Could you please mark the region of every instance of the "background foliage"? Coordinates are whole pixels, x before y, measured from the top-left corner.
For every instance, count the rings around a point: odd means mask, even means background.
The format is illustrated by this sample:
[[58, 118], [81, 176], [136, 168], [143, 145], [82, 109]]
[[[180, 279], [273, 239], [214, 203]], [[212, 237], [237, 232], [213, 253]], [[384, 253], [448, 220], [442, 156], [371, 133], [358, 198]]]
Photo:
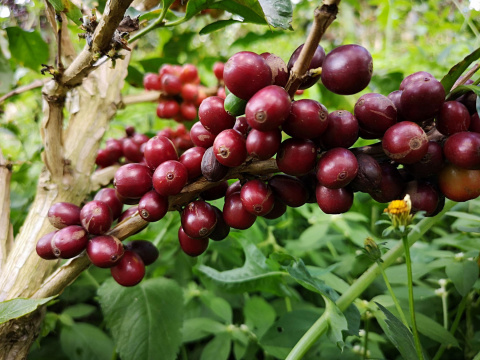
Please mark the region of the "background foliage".
[[[378, 278], [344, 314], [338, 314], [331, 304], [371, 263], [360, 251], [367, 235], [391, 248], [398, 240], [381, 237], [383, 227], [376, 225], [386, 205], [377, 203], [364, 194], [357, 194], [353, 208], [345, 215], [325, 216], [315, 204], [289, 210], [282, 218], [272, 221], [260, 219], [247, 231], [233, 231], [226, 241], [210, 243], [209, 251], [197, 259], [190, 259], [180, 251], [176, 234], [179, 223], [179, 214], [171, 213], [132, 238], [152, 241], [160, 251], [160, 257], [148, 270], [146, 279], [135, 288], [122, 288], [111, 280], [109, 272], [98, 268], [88, 269], [49, 306], [40, 337], [30, 353], [30, 359], [159, 359], [277, 359], [284, 358], [302, 335], [325, 310], [332, 313], [327, 341], [324, 337], [307, 354], [306, 359], [393, 359], [401, 357], [391, 333], [402, 331], [387, 313], [396, 309], [382, 279]], [[321, 42], [327, 52], [340, 44], [356, 43], [368, 48], [374, 58], [374, 77], [365, 92], [388, 93], [397, 89], [404, 76], [424, 69], [440, 79], [456, 63], [479, 46], [477, 12], [469, 9], [467, 1], [343, 0], [339, 15]], [[418, 327], [425, 350], [432, 358], [441, 344], [448, 347], [442, 358], [472, 358], [480, 351], [478, 257], [479, 250], [480, 202], [475, 200], [454, 206], [412, 249]], [[141, 93], [143, 73], [156, 72], [163, 63], [197, 64], [204, 85], [214, 85], [216, 81], [211, 69], [215, 61], [226, 60], [237, 51], [273, 52], [287, 61], [295, 48], [304, 42], [317, 2], [297, 0], [293, 6], [292, 31], [255, 24], [242, 24], [225, 12], [218, 11], [198, 16], [176, 27], [156, 30], [141, 38], [133, 54], [124, 94]], [[41, 78], [40, 63], [53, 63], [55, 41], [45, 17], [42, 3], [9, 0], [0, 7], [0, 93]], [[23, 222], [34, 194], [37, 177], [41, 169], [39, 123], [41, 112], [40, 89], [17, 95], [2, 105], [0, 124], [0, 148], [14, 164], [11, 188], [12, 208], [11, 219], [16, 233]], [[154, 102], [130, 105], [117, 113], [105, 138], [123, 136], [125, 126], [132, 125], [140, 132], [152, 134], [165, 127], [175, 127], [175, 122], [156, 118]], [[341, 97], [330, 93], [319, 85], [305, 91], [304, 97], [319, 100], [331, 111], [342, 108], [351, 111], [359, 95]], [[399, 260], [385, 272], [401, 304], [407, 310], [407, 282], [404, 260]], [[80, 49], [84, 42], [77, 40], [78, 26], [70, 21], [69, 26], [74, 44]], [[217, 20], [230, 20], [227, 27], [215, 32]], [[457, 331], [451, 332], [451, 325], [462, 306]], [[87, 2], [86, 6], [102, 10], [104, 3]], [[376, 303], [388, 310], [382, 313]]]

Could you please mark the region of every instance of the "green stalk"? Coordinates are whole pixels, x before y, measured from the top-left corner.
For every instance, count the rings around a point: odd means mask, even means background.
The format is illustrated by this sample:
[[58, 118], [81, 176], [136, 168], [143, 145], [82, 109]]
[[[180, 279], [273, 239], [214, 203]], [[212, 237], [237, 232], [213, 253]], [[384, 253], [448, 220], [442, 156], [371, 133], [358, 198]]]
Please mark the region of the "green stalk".
[[370, 320], [366, 313], [365, 328], [365, 337], [363, 353], [363, 360], [366, 360], [367, 358], [368, 346], [369, 328]]
[[393, 300], [398, 313], [399, 313], [401, 319], [404, 324], [409, 329], [409, 325], [407, 321], [403, 311], [401, 307], [395, 294], [394, 293], [392, 288], [388, 280], [385, 270], [381, 267], [379, 267], [382, 275], [383, 277], [388, 290]]
[[442, 294], [442, 304], [443, 316], [444, 328], [447, 329], [448, 329], [448, 293], [444, 293], [446, 294]]
[[[465, 308], [468, 295], [463, 297], [458, 307], [455, 319], [454, 320], [450, 329], [450, 334], [454, 335], [459, 324]], [[433, 359], [434, 360], [439, 360], [442, 356], [447, 346], [444, 344], [442, 344], [435, 355]]]
[[[386, 269], [395, 262], [398, 257], [402, 255], [404, 248], [403, 243], [399, 242], [383, 256], [383, 263], [379, 264], [375, 263], [365, 272], [345, 291], [341, 297], [337, 299], [336, 304], [343, 313], [354, 300], [360, 296], [363, 292], [381, 273], [380, 268]], [[296, 344], [288, 355], [286, 360], [300, 360], [313, 345], [328, 329], [328, 314], [324, 312], [321, 316], [303, 336]], [[408, 242], [408, 247], [412, 245], [428, 230], [449, 210], [457, 203], [448, 200], [444, 208], [437, 216], [422, 219], [417, 225], [418, 230], [410, 233], [407, 238]]]
[[136, 40], [150, 32], [158, 27], [162, 26], [162, 24], [166, 16], [168, 11], [168, 7], [164, 7], [166, 8], [163, 8], [161, 13], [158, 18], [146, 27], [141, 30], [134, 35], [129, 40], [130, 43]]
[[411, 260], [410, 253], [410, 248], [408, 240], [408, 235], [402, 235], [402, 242], [404, 246], [406, 263], [407, 269], [408, 282], [409, 298], [409, 308], [411, 317], [413, 337], [414, 337], [415, 345], [418, 357], [420, 360], [424, 360], [422, 349], [419, 337], [416, 323], [416, 319], [414, 305], [413, 283], [412, 270]]

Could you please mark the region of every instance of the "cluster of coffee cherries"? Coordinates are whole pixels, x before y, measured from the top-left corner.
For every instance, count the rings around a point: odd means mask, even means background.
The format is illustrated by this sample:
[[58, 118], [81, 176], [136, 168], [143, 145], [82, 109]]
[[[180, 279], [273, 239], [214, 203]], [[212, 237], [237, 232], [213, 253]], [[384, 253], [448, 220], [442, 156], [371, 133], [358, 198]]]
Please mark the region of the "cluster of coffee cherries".
[[[179, 65], [165, 64], [160, 67], [158, 74], [154, 73], [146, 73], [143, 81], [145, 90], [152, 90], [161, 91], [156, 111], [158, 117], [165, 119], [173, 119], [178, 122], [192, 121], [197, 119], [197, 114], [198, 108], [201, 103], [208, 95], [208, 89], [200, 84], [200, 80], [197, 67], [192, 64]], [[214, 65], [214, 74], [218, 73], [215, 69], [224, 65], [219, 62]], [[220, 88], [217, 90], [224, 93], [224, 89]]]
[[123, 212], [123, 204], [116, 195], [115, 188], [103, 188], [97, 192], [93, 200], [88, 202], [82, 207], [66, 202], [59, 202], [51, 206], [48, 212], [48, 218], [50, 222], [57, 230], [50, 232], [39, 239], [36, 246], [37, 255], [47, 260], [58, 259], [70, 259], [85, 251], [92, 264], [101, 268], [109, 268], [114, 279], [123, 286], [133, 286], [142, 280], [145, 274], [145, 266], [149, 265], [155, 261], [158, 256], [158, 250], [151, 242], [144, 240], [136, 240], [123, 244], [117, 237], [107, 234], [115, 220], [120, 222], [134, 213], [129, 209]]
[[[126, 136], [119, 139], [111, 138], [106, 140], [106, 144], [104, 148], [98, 150], [96, 162], [99, 168], [104, 168], [122, 162], [123, 158], [127, 162], [143, 162], [143, 153], [145, 144], [150, 138], [145, 134], [137, 133], [132, 125], [125, 128]], [[170, 138], [180, 153], [194, 146], [190, 137], [190, 131], [186, 128], [184, 124], [180, 124], [174, 129], [167, 127], [159, 131], [157, 134]]]

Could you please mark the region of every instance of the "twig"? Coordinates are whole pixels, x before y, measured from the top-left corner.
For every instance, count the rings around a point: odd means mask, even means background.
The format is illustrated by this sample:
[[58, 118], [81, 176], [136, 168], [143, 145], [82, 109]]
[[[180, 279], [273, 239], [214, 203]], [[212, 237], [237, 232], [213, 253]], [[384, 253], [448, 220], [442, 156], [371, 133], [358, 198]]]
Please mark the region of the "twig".
[[451, 90], [451, 91], [455, 89], [457, 87], [461, 85], [464, 85], [480, 68], [480, 63], [476, 63], [465, 75], [457, 80], [453, 86]]
[[99, 189], [104, 186], [108, 185], [112, 180], [115, 174], [115, 173], [120, 166], [118, 163], [117, 165], [113, 165], [94, 172], [91, 177], [90, 183], [91, 183], [90, 187], [90, 191], [95, 191]]
[[2, 104], [5, 100], [9, 98], [23, 93], [43, 86], [51, 79], [37, 79], [31, 83], [23, 86], [18, 87], [0, 97], [0, 104]]
[[286, 86], [286, 89], [292, 98], [302, 82], [303, 77], [306, 73], [317, 48], [319, 43], [328, 27], [335, 19], [338, 12], [338, 6], [341, 0], [324, 0], [322, 5], [314, 10], [314, 21], [305, 43], [301, 51], [297, 60], [291, 70], [290, 77]]
[[0, 221], [0, 274], [3, 270], [3, 267], [8, 255], [11, 225], [10, 222], [10, 181], [12, 170], [12, 165], [3, 158], [1, 150], [0, 151]]
[[61, 58], [62, 50], [62, 22], [63, 22], [62, 18], [60, 14], [56, 14], [56, 21], [58, 22], [59, 26], [57, 26], [58, 30], [57, 31], [57, 46], [56, 63], [56, 67], [58, 71], [63, 72], [64, 68]]
[[147, 91], [137, 94], [133, 94], [124, 96], [121, 101], [121, 104], [125, 106], [139, 103], [148, 102], [158, 101], [159, 98], [161, 94], [161, 92], [157, 91]]

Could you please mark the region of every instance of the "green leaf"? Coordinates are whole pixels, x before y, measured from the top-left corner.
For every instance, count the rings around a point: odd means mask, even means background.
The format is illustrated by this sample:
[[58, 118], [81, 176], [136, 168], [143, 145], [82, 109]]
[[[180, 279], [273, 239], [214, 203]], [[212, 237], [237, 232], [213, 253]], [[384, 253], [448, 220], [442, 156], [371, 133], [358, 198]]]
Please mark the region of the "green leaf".
[[216, 334], [220, 332], [224, 332], [226, 328], [224, 324], [209, 318], [192, 318], [184, 321], [182, 330], [183, 336], [183, 342], [190, 342], [199, 340], [208, 336], [212, 334]]
[[243, 22], [253, 23], [260, 24], [267, 24], [263, 14], [258, 14], [252, 9], [248, 7], [242, 5], [237, 2], [228, 0], [226, 1], [220, 1], [215, 3], [210, 6], [210, 8], [215, 9], [221, 9], [230, 12], [230, 13], [239, 15], [243, 20]]
[[211, 359], [220, 360], [227, 360], [229, 357], [231, 346], [231, 340], [229, 335], [225, 333], [218, 335], [211, 340], [205, 347], [201, 355], [200, 360], [213, 360]]
[[216, 315], [223, 321], [228, 324], [232, 323], [232, 309], [229, 303], [224, 299], [220, 297], [217, 297], [211, 293], [203, 292], [200, 298], [205, 305]]
[[454, 99], [466, 93], [471, 91], [475, 93], [477, 96], [480, 95], [480, 87], [479, 87], [475, 85], [459, 85], [461, 86], [457, 86], [454, 90], [453, 89], [447, 97], [447, 101], [448, 100]]
[[139, 88], [143, 87], [143, 80], [144, 74], [141, 72], [135, 67], [129, 64], [128, 68], [128, 72], [127, 76], [125, 80], [132, 86]]
[[242, 267], [221, 272], [208, 266], [200, 265], [195, 269], [206, 277], [206, 279], [212, 280], [215, 284], [227, 290], [234, 292], [257, 291], [264, 291], [276, 294], [280, 296], [284, 296], [289, 292], [283, 283], [283, 277], [286, 273], [273, 268], [272, 264], [268, 263], [264, 255], [250, 240], [240, 238], [239, 242], [243, 247], [245, 254], [245, 262]]
[[260, 339], [260, 344], [266, 352], [278, 358], [284, 359], [299, 340], [318, 318], [320, 314], [316, 311], [310, 310], [292, 310], [294, 311], [288, 312], [279, 318], [267, 331]]
[[90, 315], [96, 311], [97, 309], [98, 308], [92, 305], [80, 303], [66, 308], [63, 312], [63, 314], [65, 314], [75, 319], [85, 317]]
[[60, 341], [63, 352], [67, 355], [68, 359], [75, 360], [100, 360], [113, 358], [111, 357], [114, 352], [114, 345], [112, 340], [102, 331], [99, 328], [87, 323], [75, 323], [71, 326], [63, 326], [60, 335]]
[[61, 12], [65, 13], [68, 18], [78, 25], [81, 25], [81, 20], [83, 15], [79, 8], [73, 4], [70, 0], [48, 0], [48, 1], [54, 8], [56, 12]]
[[205, 35], [210, 33], [224, 28], [228, 26], [233, 24], [240, 23], [241, 21], [230, 19], [228, 20], [220, 20], [210, 24], [206, 25], [205, 27], [200, 30], [199, 34], [201, 35]]
[[328, 323], [327, 337], [341, 349], [343, 350], [344, 344], [342, 331], [348, 331], [348, 324], [346, 319], [344, 315], [337, 306], [334, 301], [324, 296], [323, 297], [326, 303], [326, 307], [324, 317], [325, 315]]
[[5, 301], [0, 303], [0, 324], [4, 323], [12, 319], [15, 319], [30, 313], [37, 309], [40, 305], [44, 305], [54, 298], [56, 297], [54, 296], [46, 298], [40, 299], [30, 299], [18, 298], [10, 300]]
[[123, 287], [119, 285], [112, 279], [106, 281], [98, 290], [99, 299], [107, 326], [111, 331], [118, 351], [122, 359], [127, 360], [140, 359], [144, 360], [155, 359], [161, 354], [163, 360], [175, 359], [182, 337], [181, 332], [183, 313], [183, 295], [182, 290], [175, 281], [163, 278], [154, 278], [142, 282], [134, 287]]
[[49, 57], [49, 49], [47, 44], [43, 40], [39, 32], [35, 31], [25, 31], [17, 27], [8, 27], [6, 30], [9, 42], [9, 49], [13, 58], [17, 64], [30, 68], [34, 70], [39, 70], [40, 66], [48, 61]]
[[459, 346], [457, 339], [446, 329], [440, 324], [435, 321], [430, 317], [416, 311], [416, 321], [419, 332], [431, 339], [439, 343], [448, 346], [460, 347]]
[[287, 0], [234, 0], [234, 1], [251, 9], [259, 16], [263, 17], [267, 20], [268, 24], [274, 27], [279, 27], [283, 29], [292, 29], [291, 24], [293, 11], [291, 1]]
[[245, 303], [243, 310], [245, 318], [245, 324], [254, 331], [259, 339], [274, 322], [276, 317], [276, 313], [275, 310], [267, 301], [260, 297], [250, 297]]
[[413, 336], [409, 329], [396, 317], [387, 309], [379, 303], [376, 303], [382, 312], [375, 312], [375, 316], [377, 320], [387, 336], [395, 347], [397, 348], [404, 359], [414, 360], [418, 360]]
[[13, 76], [13, 72], [7, 59], [4, 57], [3, 52], [0, 52], [0, 93], [5, 93], [9, 91], [13, 83], [14, 78]]
[[442, 78], [441, 82], [445, 89], [445, 92], [448, 94], [457, 80], [473, 62], [480, 58], [480, 47], [466, 57], [461, 61], [452, 67], [446, 75]]
[[456, 289], [462, 296], [466, 296], [473, 286], [478, 278], [479, 274], [479, 269], [477, 263], [474, 261], [467, 260], [461, 261], [457, 261], [452, 259], [452, 261], [447, 265], [445, 270], [448, 277], [453, 283]]

